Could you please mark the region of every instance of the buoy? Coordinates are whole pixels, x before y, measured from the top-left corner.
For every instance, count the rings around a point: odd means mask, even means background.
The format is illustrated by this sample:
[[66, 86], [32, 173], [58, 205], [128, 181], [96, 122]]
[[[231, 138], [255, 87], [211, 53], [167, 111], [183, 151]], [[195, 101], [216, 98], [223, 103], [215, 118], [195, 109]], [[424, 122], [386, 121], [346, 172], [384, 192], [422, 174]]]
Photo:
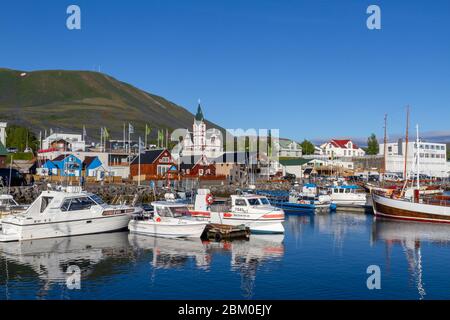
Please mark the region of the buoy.
[[212, 194], [207, 194], [205, 199], [207, 204], [210, 205], [214, 202], [214, 200]]

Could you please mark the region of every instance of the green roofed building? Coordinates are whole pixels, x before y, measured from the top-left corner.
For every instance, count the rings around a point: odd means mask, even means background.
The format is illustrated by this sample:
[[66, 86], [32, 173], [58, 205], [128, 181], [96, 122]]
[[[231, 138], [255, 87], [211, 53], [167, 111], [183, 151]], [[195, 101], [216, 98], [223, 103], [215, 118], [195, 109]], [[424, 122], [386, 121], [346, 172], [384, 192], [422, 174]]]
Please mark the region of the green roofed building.
[[6, 160], [8, 152], [7, 151], [4, 145], [0, 142], [0, 168], [2, 168], [6, 167]]

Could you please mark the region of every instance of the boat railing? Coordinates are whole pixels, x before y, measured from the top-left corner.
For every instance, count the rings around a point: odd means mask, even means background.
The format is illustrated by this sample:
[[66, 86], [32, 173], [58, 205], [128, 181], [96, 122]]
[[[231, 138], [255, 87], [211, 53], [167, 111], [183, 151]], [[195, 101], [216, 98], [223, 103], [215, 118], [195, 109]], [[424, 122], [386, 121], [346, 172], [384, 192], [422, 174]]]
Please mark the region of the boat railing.
[[432, 205], [437, 206], [450, 207], [450, 201], [445, 199], [434, 199], [424, 198], [426, 199], [422, 199], [422, 204]]

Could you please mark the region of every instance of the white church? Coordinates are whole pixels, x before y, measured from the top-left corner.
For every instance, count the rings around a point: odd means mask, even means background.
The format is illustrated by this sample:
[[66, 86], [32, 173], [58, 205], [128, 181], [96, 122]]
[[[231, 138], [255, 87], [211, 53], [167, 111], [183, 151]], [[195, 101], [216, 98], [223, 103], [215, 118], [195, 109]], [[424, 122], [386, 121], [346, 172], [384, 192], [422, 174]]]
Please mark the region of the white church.
[[221, 156], [223, 153], [223, 138], [220, 130], [213, 128], [207, 129], [200, 102], [194, 120], [192, 133], [188, 129], [182, 142], [182, 157], [191, 156], [204, 156], [207, 158], [212, 159]]

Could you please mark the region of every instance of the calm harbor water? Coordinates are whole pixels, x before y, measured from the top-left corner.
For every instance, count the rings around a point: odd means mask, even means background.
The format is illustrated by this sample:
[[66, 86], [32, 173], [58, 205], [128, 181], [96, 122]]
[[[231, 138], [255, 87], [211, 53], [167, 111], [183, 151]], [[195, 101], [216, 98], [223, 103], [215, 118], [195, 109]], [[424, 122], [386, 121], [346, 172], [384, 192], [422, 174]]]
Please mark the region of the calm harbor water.
[[[450, 299], [450, 226], [374, 220], [373, 216], [349, 213], [336, 213], [320, 215], [289, 215], [285, 224], [286, 232], [284, 236], [252, 236], [250, 241], [236, 241], [229, 243], [175, 240], [130, 235], [125, 232], [33, 241], [29, 242], [0, 244], [0, 299]], [[378, 265], [381, 269], [381, 290], [368, 290], [366, 284], [368, 275], [365, 271], [369, 265]], [[77, 265], [81, 270], [81, 289], [69, 290], [66, 285], [68, 265]]]

